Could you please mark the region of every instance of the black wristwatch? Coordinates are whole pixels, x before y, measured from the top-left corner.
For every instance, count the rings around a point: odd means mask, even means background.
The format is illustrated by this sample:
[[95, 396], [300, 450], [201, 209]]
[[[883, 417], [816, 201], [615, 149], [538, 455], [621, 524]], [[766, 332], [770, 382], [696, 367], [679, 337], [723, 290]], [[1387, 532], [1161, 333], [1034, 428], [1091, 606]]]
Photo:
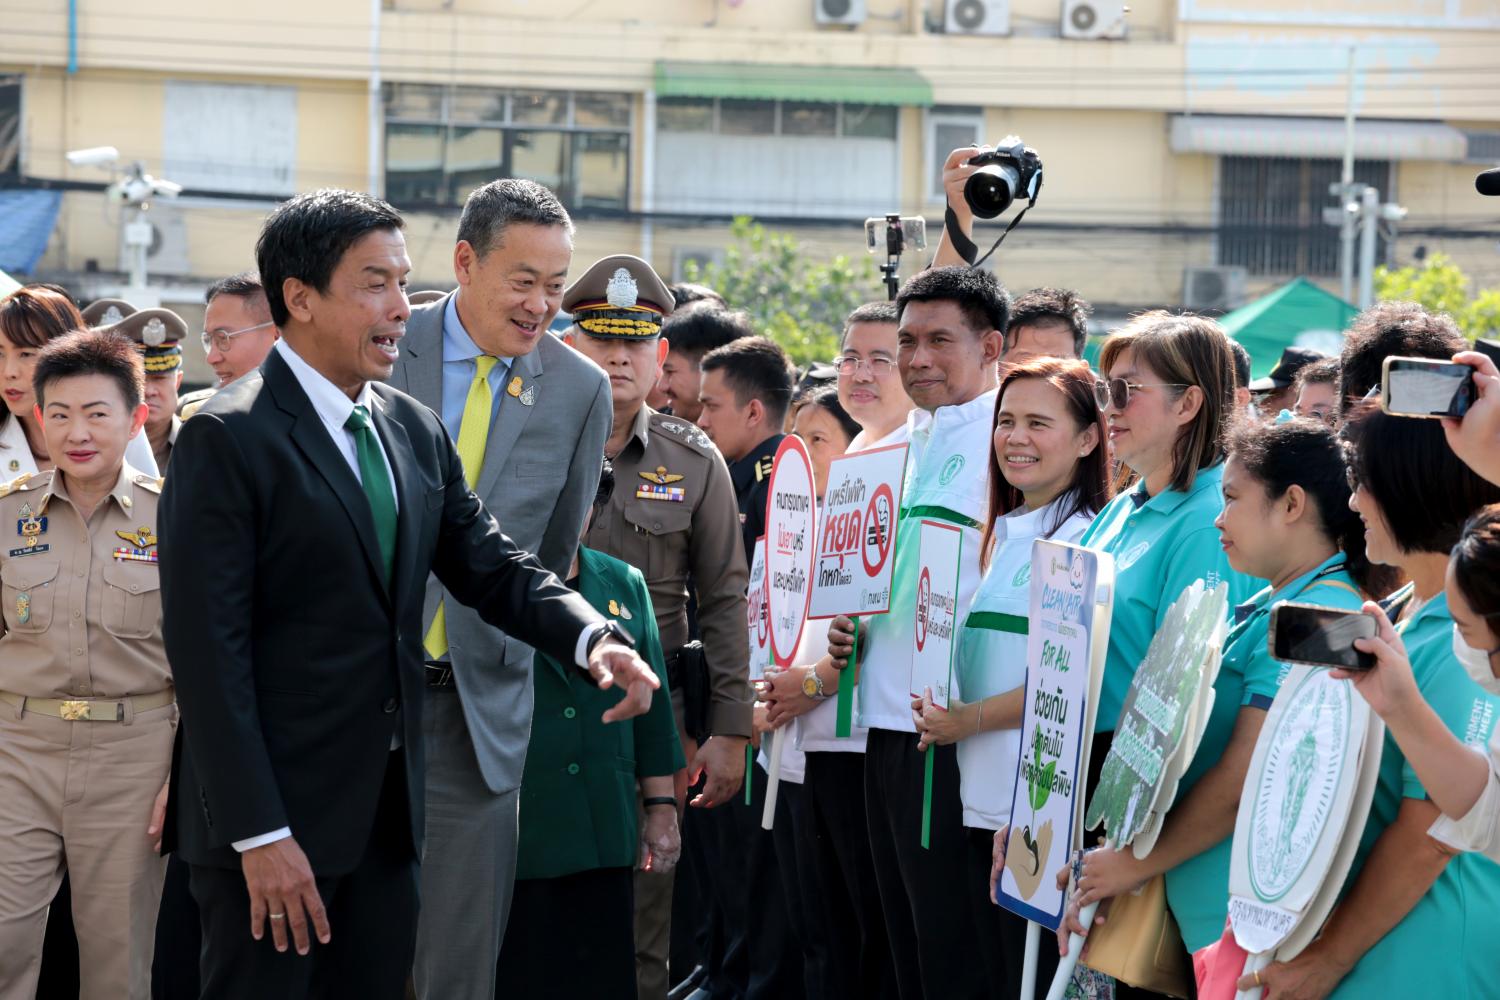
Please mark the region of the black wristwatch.
[[590, 656], [601, 641], [607, 637], [612, 638], [621, 643], [631, 650], [635, 649], [635, 642], [628, 632], [614, 620], [602, 622], [593, 629], [587, 641], [585, 656]]

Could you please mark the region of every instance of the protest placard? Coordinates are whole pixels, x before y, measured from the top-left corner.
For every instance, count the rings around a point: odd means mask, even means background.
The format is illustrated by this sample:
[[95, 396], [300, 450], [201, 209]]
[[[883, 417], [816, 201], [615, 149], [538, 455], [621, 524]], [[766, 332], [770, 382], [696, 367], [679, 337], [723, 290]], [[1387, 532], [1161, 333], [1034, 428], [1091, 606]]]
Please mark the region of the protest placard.
[[1275, 960], [1291, 960], [1316, 936], [1343, 887], [1365, 826], [1379, 768], [1385, 726], [1347, 681], [1332, 680], [1325, 668], [1293, 665], [1263, 723], [1247, 774], [1236, 823], [1231, 855], [1229, 916], [1236, 941], [1249, 955], [1245, 970], [1251, 973]]
[[830, 463], [828, 487], [825, 491], [809, 619], [819, 619], [844, 615], [853, 618], [853, 646], [847, 678], [842, 678], [837, 696], [835, 735], [846, 738], [852, 733], [853, 693], [857, 683], [860, 616], [889, 612], [892, 574], [895, 561], [897, 526], [908, 446], [904, 444], [856, 452], [836, 458]]
[[[962, 531], [957, 526], [923, 519], [919, 524], [918, 543], [917, 586], [909, 689], [915, 699], [930, 693], [933, 704], [946, 711], [950, 706], [955, 643], [959, 610], [957, 604], [962, 552]], [[921, 845], [929, 847], [933, 768], [933, 754], [930, 748], [925, 752], [925, 772], [921, 827]]]
[[1108, 639], [1113, 589], [1113, 557], [1066, 543], [1040, 540], [1033, 542], [1028, 623], [1026, 691], [1020, 730], [1023, 750], [1014, 782], [1006, 865], [997, 887], [997, 902], [1009, 910], [1055, 932], [1066, 905], [1066, 894], [1051, 877], [1066, 864], [1074, 848], [1081, 845], [1081, 823], [1088, 755]]
[[[775, 457], [767, 495], [764, 571], [770, 659], [768, 672], [790, 668], [805, 626], [812, 586], [817, 517], [812, 465], [803, 441], [792, 434], [782, 440]], [[775, 812], [786, 731], [777, 729], [771, 736], [769, 777], [762, 826], [770, 830]]]

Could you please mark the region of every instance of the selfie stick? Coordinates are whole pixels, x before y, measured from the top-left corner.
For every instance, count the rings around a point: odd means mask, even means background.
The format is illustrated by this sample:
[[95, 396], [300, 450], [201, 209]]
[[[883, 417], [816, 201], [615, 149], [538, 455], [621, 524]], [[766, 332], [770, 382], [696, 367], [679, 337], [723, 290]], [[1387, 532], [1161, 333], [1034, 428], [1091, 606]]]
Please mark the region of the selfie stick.
[[904, 234], [899, 213], [889, 213], [885, 216], [886, 228], [886, 246], [887, 262], [879, 266], [887, 287], [888, 299], [892, 301], [896, 299], [899, 288], [899, 277], [900, 257], [905, 248]]

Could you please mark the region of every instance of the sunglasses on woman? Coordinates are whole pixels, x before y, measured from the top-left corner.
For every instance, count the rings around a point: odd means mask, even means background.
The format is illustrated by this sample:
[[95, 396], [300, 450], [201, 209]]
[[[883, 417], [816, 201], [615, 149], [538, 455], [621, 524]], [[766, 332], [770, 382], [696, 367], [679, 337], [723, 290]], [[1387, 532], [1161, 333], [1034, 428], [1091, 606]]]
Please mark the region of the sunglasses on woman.
[[1168, 383], [1143, 384], [1129, 382], [1123, 378], [1115, 378], [1107, 380], [1096, 379], [1094, 385], [1096, 402], [1101, 410], [1107, 408], [1112, 404], [1116, 410], [1124, 410], [1128, 404], [1132, 391], [1147, 388], [1189, 388], [1188, 384]]

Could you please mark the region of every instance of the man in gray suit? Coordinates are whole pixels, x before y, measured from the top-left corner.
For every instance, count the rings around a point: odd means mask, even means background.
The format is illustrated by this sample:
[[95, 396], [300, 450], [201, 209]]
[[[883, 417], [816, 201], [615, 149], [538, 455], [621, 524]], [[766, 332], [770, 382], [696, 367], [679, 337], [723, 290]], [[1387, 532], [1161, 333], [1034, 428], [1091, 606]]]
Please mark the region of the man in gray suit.
[[[438, 411], [455, 442], [471, 486], [513, 541], [562, 578], [574, 556], [587, 507], [593, 498], [612, 415], [610, 384], [601, 370], [547, 332], [561, 302], [572, 254], [572, 224], [563, 206], [541, 184], [505, 178], [473, 191], [460, 218], [453, 265], [459, 289], [438, 301], [413, 309], [390, 383]], [[532, 717], [531, 648], [485, 623], [430, 579], [423, 613], [429, 699], [423, 722], [427, 757], [426, 842], [422, 863], [415, 983], [422, 1000], [493, 1000], [497, 958], [510, 902], [515, 868], [518, 794]]]

